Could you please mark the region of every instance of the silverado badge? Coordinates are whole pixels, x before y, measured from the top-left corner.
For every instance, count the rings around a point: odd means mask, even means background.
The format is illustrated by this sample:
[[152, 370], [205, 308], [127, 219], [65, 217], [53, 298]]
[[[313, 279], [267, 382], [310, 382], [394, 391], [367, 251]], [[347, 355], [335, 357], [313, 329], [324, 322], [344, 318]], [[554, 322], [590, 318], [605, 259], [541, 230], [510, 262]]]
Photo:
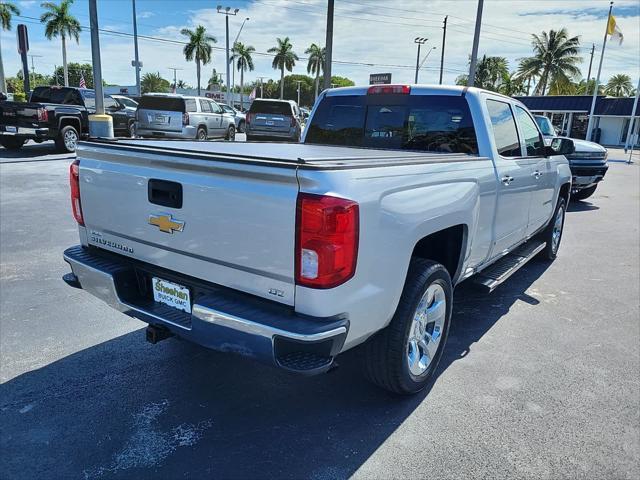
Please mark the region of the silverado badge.
[[184, 221], [174, 220], [170, 214], [162, 214], [160, 215], [150, 215], [148, 224], [158, 227], [160, 231], [173, 234], [175, 230], [182, 233], [185, 223]]

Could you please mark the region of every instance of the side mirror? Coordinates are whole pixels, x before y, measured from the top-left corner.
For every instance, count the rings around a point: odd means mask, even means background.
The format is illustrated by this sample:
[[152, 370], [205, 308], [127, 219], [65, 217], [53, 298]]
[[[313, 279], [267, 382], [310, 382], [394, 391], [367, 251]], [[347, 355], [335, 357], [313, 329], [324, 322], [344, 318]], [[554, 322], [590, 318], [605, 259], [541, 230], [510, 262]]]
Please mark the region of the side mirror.
[[562, 155], [569, 155], [575, 152], [575, 147], [574, 143], [571, 139], [565, 138], [554, 138], [549, 146], [545, 146], [545, 156]]

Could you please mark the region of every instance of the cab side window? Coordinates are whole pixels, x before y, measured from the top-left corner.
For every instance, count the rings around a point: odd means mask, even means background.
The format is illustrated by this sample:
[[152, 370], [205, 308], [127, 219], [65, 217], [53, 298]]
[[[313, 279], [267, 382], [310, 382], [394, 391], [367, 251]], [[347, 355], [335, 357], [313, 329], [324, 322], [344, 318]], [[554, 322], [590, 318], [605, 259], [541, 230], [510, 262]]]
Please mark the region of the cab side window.
[[217, 113], [219, 114], [223, 113], [223, 111], [222, 107], [215, 102], [209, 101], [211, 110], [213, 113]]
[[544, 142], [535, 122], [527, 112], [523, 108], [516, 106], [515, 108], [519, 126], [522, 133], [524, 142], [526, 147], [526, 156], [540, 156], [544, 155]]
[[211, 106], [209, 102], [207, 100], [199, 99], [200, 107], [202, 112], [205, 113], [212, 113]]
[[505, 102], [487, 99], [487, 108], [489, 113], [496, 146], [498, 154], [505, 157], [518, 157], [522, 156], [521, 146], [517, 131], [516, 124], [510, 105]]

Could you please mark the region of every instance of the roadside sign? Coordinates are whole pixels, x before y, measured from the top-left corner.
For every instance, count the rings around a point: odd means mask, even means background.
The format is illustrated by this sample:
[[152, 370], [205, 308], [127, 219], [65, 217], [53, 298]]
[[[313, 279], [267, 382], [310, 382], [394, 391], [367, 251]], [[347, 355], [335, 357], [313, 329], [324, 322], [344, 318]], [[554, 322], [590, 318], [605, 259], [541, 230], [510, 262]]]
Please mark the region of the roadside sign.
[[370, 74], [370, 79], [369, 83], [372, 85], [383, 84], [390, 84], [391, 82], [391, 73], [380, 73], [378, 74]]
[[29, 50], [29, 46], [27, 28], [25, 24], [19, 24], [17, 27], [17, 41], [18, 53], [22, 55], [23, 53], [26, 54]]

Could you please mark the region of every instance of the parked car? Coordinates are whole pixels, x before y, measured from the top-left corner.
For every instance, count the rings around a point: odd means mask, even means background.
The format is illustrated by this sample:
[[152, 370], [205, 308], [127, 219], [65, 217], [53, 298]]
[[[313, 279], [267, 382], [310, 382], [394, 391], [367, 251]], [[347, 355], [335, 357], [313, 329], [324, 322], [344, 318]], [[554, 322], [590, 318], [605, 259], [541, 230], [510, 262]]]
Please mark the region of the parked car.
[[255, 99], [252, 103], [246, 118], [246, 129], [247, 141], [258, 140], [287, 140], [299, 143], [302, 130], [300, 116], [300, 111], [295, 101], [287, 100]]
[[225, 352], [241, 354], [296, 373], [313, 374], [328, 371], [337, 355], [362, 343], [364, 373], [375, 383], [398, 394], [416, 393], [430, 382], [443, 351], [450, 327], [454, 286], [467, 278], [490, 292], [537, 254], [550, 261], [557, 258], [572, 177], [564, 154], [572, 152], [572, 140], [556, 138], [548, 147], [526, 106], [514, 99], [477, 88], [388, 85], [327, 90], [320, 96], [301, 144], [207, 143], [141, 141], [93, 142], [80, 150], [70, 172], [73, 213], [78, 224], [81, 244], [63, 252], [73, 271], [65, 276], [66, 283], [86, 290], [118, 310], [148, 323], [147, 339], [153, 343], [173, 335]]
[[[58, 149], [65, 152], [74, 152], [79, 139], [87, 137], [89, 132], [88, 115], [95, 113], [95, 91], [71, 87], [43, 86], [34, 88], [31, 94], [29, 102], [0, 102], [0, 144], [8, 149], [19, 150], [29, 138], [39, 143], [48, 140], [54, 140]], [[132, 113], [125, 110], [110, 95], [104, 95], [105, 112], [113, 117], [114, 135], [129, 135], [134, 119]]]
[[[607, 162], [608, 154], [607, 149], [597, 143], [579, 139], [572, 139], [575, 147], [575, 152], [571, 154], [567, 155], [572, 173], [572, 194], [571, 198], [577, 200], [583, 200], [588, 198], [593, 195], [597, 188], [597, 184], [603, 180], [609, 167]], [[550, 144], [554, 138], [558, 138], [556, 131], [548, 117], [536, 114], [535, 119], [543, 134], [545, 139], [545, 143]]]
[[130, 97], [123, 95], [111, 95], [112, 98], [125, 108], [130, 109], [134, 111], [136, 110], [138, 106], [138, 102]]
[[237, 109], [228, 105], [224, 104], [220, 104], [225, 113], [227, 113], [233, 116], [235, 121], [236, 130], [241, 133], [245, 133], [246, 119], [246, 114]]
[[185, 96], [174, 94], [146, 94], [141, 97], [137, 111], [136, 134], [141, 137], [145, 137], [206, 140], [210, 138], [223, 138], [229, 140], [235, 140], [236, 127], [234, 117], [224, 112], [221, 106], [213, 100], [203, 97]]

